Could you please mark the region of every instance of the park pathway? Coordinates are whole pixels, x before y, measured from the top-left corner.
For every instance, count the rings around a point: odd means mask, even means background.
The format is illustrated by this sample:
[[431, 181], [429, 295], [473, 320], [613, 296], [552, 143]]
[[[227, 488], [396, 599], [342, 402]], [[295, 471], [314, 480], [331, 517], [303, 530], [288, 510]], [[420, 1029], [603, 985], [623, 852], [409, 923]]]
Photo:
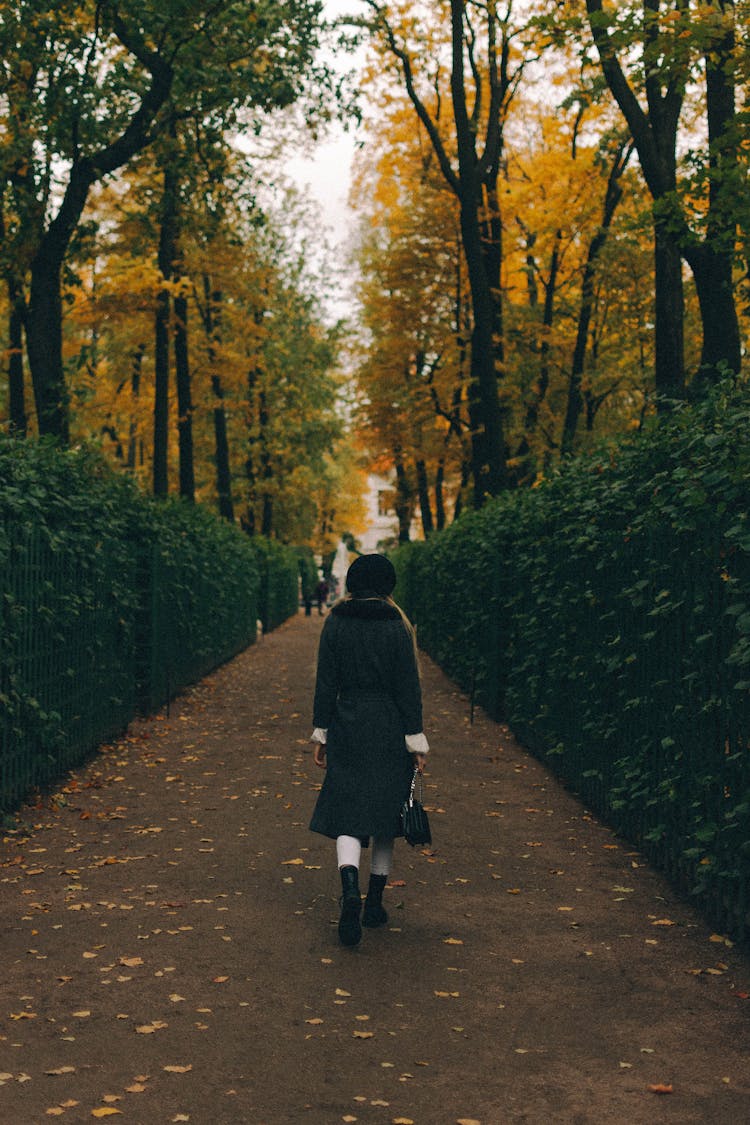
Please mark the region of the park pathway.
[[339, 1123], [595, 1125], [748, 1125], [750, 1113], [750, 959], [709, 927], [631, 849], [601, 825], [499, 726], [479, 712], [470, 726], [467, 700], [426, 657], [423, 662], [426, 727], [433, 749], [425, 794], [434, 829], [434, 848], [419, 854], [400, 842], [386, 903], [392, 920], [352, 950], [337, 945], [337, 882], [331, 842], [308, 833], [307, 823], [320, 779], [307, 744], [319, 618], [299, 616], [174, 701], [169, 713], [133, 725], [125, 737], [19, 817], [19, 830], [5, 835], [0, 852], [3, 976], [0, 992], [0, 1124], [25, 1125], [57, 1118], [69, 1124], [109, 1118], [138, 1125], [333, 1125]]

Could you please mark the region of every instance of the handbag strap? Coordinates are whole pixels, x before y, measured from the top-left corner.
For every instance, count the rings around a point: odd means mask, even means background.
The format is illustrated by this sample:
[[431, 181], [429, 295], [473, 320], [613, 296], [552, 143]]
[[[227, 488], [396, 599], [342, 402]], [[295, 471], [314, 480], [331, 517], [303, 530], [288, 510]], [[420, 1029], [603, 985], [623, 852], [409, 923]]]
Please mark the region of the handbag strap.
[[409, 799], [410, 804], [413, 802], [415, 794], [415, 789], [417, 782], [417, 778], [419, 778], [419, 792], [418, 799], [421, 803], [423, 801], [422, 788], [422, 775], [420, 770], [416, 766], [415, 768], [411, 783]]

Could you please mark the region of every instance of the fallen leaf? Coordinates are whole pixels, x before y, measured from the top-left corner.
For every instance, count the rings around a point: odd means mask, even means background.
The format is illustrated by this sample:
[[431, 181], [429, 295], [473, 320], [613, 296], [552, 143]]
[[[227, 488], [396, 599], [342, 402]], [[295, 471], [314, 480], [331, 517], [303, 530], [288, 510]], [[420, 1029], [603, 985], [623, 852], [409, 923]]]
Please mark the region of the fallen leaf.
[[365, 1031], [355, 1030], [353, 1033], [353, 1037], [363, 1039], [368, 1039], [373, 1037], [374, 1033], [370, 1031]]
[[451, 937], [444, 939], [443, 943], [451, 945], [462, 945], [464, 944], [462, 940]]
[[456, 1125], [481, 1125], [480, 1121], [476, 1119], [471, 1119], [463, 1118], [457, 1120]]
[[66, 1074], [71, 1073], [75, 1073], [76, 1068], [72, 1066], [63, 1066], [58, 1068], [45, 1071], [45, 1074], [53, 1076]]
[[345, 997], [350, 997], [351, 993], [345, 990], [339, 989], [341, 988], [336, 988], [335, 995]]
[[654, 926], [663, 926], [667, 927], [675, 925], [673, 921], [667, 918], [654, 920], [651, 924]]
[[213, 983], [226, 983], [231, 978], [228, 976], [218, 976], [213, 979]]
[[414, 1125], [413, 1120], [405, 1117], [398, 1117], [392, 1119], [392, 1125]]
[[306, 1019], [305, 1022], [310, 1025], [320, 1025], [324, 1022], [322, 1018], [316, 1017], [314, 1018]]
[[664, 1095], [673, 1093], [673, 1086], [670, 1084], [650, 1084], [648, 1089], [655, 1094]]
[[51, 1116], [59, 1116], [64, 1114], [65, 1110], [59, 1106], [49, 1108], [45, 1111], [46, 1115]]
[[119, 960], [119, 964], [130, 968], [144, 965], [144, 960], [139, 957], [121, 957]]
[[114, 1115], [122, 1115], [122, 1111], [112, 1107], [102, 1107], [92, 1110], [91, 1115], [96, 1118], [102, 1118]]
[[178, 1065], [167, 1065], [162, 1068], [165, 1072], [182, 1074], [187, 1073], [193, 1069], [192, 1064], [184, 1066]]
[[284, 866], [288, 865], [291, 866], [304, 865], [304, 859], [298, 857], [287, 861], [283, 861], [281, 865]]

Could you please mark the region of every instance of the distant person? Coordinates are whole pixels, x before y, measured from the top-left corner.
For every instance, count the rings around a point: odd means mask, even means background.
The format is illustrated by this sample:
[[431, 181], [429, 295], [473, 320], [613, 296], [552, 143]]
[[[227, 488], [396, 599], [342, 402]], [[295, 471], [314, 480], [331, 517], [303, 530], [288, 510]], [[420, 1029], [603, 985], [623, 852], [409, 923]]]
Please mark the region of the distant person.
[[[388, 917], [381, 900], [392, 862], [394, 838], [401, 835], [400, 810], [409, 793], [415, 767], [422, 771], [429, 746], [422, 729], [421, 691], [413, 627], [391, 597], [396, 581], [394, 567], [384, 556], [374, 554], [359, 556], [346, 572], [346, 597], [334, 605], [323, 627], [319, 646], [313, 717], [314, 761], [327, 771], [310, 824], [312, 830], [334, 839], [343, 892], [338, 932], [342, 945], [353, 946], [361, 940], [361, 925], [374, 927], [386, 924]], [[369, 885], [363, 911], [358, 880], [361, 849], [373, 838]]]
[[318, 613], [322, 616], [329, 594], [329, 588], [328, 584], [324, 578], [321, 578], [317, 584], [315, 592], [318, 609]]

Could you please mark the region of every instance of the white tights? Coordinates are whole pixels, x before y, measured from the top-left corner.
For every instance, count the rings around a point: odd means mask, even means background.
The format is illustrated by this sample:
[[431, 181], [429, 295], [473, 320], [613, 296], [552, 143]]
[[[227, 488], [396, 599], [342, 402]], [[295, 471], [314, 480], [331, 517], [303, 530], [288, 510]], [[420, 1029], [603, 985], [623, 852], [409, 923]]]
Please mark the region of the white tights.
[[[391, 869], [394, 845], [393, 838], [377, 838], [373, 839], [372, 855], [370, 869], [371, 874], [388, 876]], [[362, 846], [359, 839], [351, 836], [342, 835], [336, 838], [336, 846], [338, 867], [353, 866], [359, 870]]]

